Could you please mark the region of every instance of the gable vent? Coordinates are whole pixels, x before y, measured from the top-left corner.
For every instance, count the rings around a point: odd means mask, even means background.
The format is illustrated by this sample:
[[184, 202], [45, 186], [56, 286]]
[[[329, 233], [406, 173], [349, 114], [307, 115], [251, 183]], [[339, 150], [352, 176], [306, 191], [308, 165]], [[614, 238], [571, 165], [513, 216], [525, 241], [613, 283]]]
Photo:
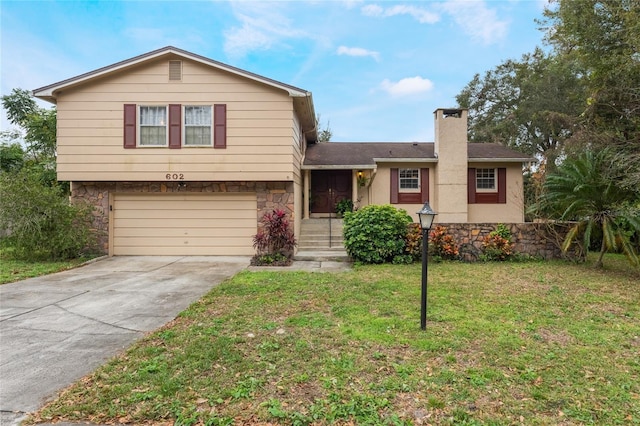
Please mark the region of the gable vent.
[[181, 81], [182, 79], [182, 61], [174, 60], [173, 61], [169, 61], [169, 81]]

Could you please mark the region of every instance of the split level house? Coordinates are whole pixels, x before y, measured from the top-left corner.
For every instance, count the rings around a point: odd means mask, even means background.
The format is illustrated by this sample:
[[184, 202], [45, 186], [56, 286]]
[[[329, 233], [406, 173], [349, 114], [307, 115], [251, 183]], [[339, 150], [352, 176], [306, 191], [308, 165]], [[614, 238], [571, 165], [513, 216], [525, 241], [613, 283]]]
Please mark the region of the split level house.
[[467, 143], [467, 111], [463, 109], [439, 109], [435, 111], [435, 143], [355, 143], [319, 142], [312, 93], [175, 47], [166, 47], [34, 90], [34, 95], [57, 106], [57, 179], [71, 182], [72, 199], [83, 199], [95, 206], [95, 226], [101, 236], [101, 248], [110, 255], [253, 255], [252, 237], [257, 231], [263, 214], [278, 208], [287, 211], [297, 237], [306, 218], [331, 216], [338, 201], [351, 198], [357, 208], [370, 204], [393, 204], [414, 216], [426, 200], [438, 214], [438, 223], [523, 223], [523, 164], [531, 158], [499, 145]]

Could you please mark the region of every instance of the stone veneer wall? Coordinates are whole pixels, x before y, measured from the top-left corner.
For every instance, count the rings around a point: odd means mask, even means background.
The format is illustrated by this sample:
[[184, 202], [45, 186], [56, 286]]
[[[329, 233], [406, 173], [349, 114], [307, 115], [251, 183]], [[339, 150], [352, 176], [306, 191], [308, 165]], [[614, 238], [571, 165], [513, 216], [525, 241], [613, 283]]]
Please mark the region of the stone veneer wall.
[[[560, 224], [534, 223], [516, 223], [512, 224], [504, 224], [510, 229], [512, 236], [512, 240], [516, 252], [546, 259], [562, 258], [567, 256], [561, 252], [559, 241], [562, 241], [567, 231], [567, 226]], [[477, 224], [475, 223], [438, 223], [439, 226], [444, 226], [459, 246], [470, 244], [480, 253], [483, 239], [491, 232], [495, 230], [498, 224], [486, 223]]]
[[94, 208], [94, 226], [98, 235], [99, 247], [104, 253], [108, 253], [109, 207], [109, 193], [134, 193], [138, 192], [151, 193], [180, 193], [253, 192], [257, 193], [257, 206], [256, 227], [264, 214], [277, 208], [281, 209], [288, 213], [290, 219], [294, 220], [294, 193], [293, 182], [72, 182], [71, 200], [84, 200], [90, 203]]

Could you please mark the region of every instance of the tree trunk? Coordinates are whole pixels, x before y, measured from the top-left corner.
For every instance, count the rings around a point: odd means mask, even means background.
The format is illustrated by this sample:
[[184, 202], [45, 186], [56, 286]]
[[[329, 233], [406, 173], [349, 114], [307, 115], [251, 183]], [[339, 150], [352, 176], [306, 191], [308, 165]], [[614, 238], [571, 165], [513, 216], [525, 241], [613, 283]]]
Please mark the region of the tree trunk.
[[595, 265], [595, 268], [602, 268], [603, 266], [603, 257], [606, 251], [606, 246], [604, 236], [603, 237], [600, 253]]

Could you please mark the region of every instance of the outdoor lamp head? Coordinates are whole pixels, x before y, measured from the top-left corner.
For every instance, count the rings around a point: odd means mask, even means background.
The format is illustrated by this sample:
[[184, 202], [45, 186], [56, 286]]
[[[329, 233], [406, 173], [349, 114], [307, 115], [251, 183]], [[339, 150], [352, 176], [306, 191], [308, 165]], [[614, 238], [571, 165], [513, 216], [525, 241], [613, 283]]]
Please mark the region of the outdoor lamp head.
[[417, 212], [419, 217], [420, 223], [422, 229], [430, 229], [437, 213], [433, 211], [428, 202], [425, 202], [421, 210]]

